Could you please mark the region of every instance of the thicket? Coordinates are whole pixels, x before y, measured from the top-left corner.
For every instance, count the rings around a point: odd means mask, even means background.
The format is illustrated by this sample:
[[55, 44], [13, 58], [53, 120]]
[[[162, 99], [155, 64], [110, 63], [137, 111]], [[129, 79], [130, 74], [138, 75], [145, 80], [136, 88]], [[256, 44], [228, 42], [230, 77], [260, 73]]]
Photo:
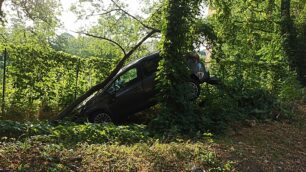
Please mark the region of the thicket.
[[[7, 69], [5, 86], [6, 90], [3, 96], [2, 91], [1, 92], [1, 97], [5, 96], [4, 102], [0, 99], [0, 103], [5, 105], [2, 114], [4, 118], [18, 120], [22, 119], [31, 120], [41, 118], [49, 118], [71, 102], [79, 95], [83, 93], [96, 84], [102, 81], [108, 74], [113, 64], [113, 60], [94, 57], [82, 58], [70, 55], [66, 53], [55, 51], [50, 48], [41, 46], [34, 46], [30, 44], [23, 44], [21, 45], [0, 45], [0, 54], [2, 54], [0, 76], [3, 81], [3, 71], [4, 49], [6, 48], [8, 56], [6, 69]], [[1, 84], [0, 88], [2, 89], [5, 84]]]
[[211, 7], [214, 14], [201, 26], [203, 30], [212, 30], [211, 34], [205, 37], [211, 38], [212, 52], [212, 59], [210, 63], [211, 72], [220, 78], [222, 84], [216, 87], [212, 86], [203, 86], [204, 93], [200, 105], [204, 107], [201, 111], [203, 112], [205, 128], [218, 130], [226, 128], [233, 121], [250, 118], [255, 119], [275, 119], [292, 117], [293, 113], [294, 101], [300, 98], [304, 95], [304, 90], [297, 78], [297, 71], [289, 65], [290, 58], [285, 54], [283, 44], [286, 35], [281, 35], [280, 15], [280, 1], [268, 1], [262, 2], [233, 0], [235, 1], [211, 1]]
[[[292, 117], [294, 101], [302, 96], [304, 91], [302, 85], [297, 79], [301, 79], [304, 62], [302, 55], [294, 57], [288, 55], [286, 46], [287, 36], [282, 30], [283, 13], [281, 8], [283, 1], [269, 1], [259, 2], [249, 0], [245, 1], [237, 0], [232, 1], [214, 0], [209, 1], [211, 16], [206, 20], [196, 18], [199, 6], [198, 1], [170, 1], [165, 2], [164, 14], [163, 35], [161, 52], [164, 59], [160, 65], [159, 81], [162, 101], [162, 114], [156, 119], [162, 121], [156, 127], [162, 131], [188, 133], [210, 130], [218, 131], [226, 129], [231, 122], [250, 118], [255, 119], [275, 119]], [[195, 41], [200, 48], [205, 43], [212, 54], [211, 59], [206, 59], [209, 63], [211, 74], [217, 76], [220, 80], [221, 85], [213, 86], [206, 85], [202, 86], [202, 94], [197, 106], [193, 106], [186, 101], [183, 96], [186, 89], [180, 86], [185, 81], [187, 70], [183, 67], [184, 60], [179, 57], [194, 49]], [[303, 14], [299, 14], [295, 12], [305, 10], [302, 2], [292, 2], [292, 18], [296, 17], [294, 23], [298, 29], [299, 41], [295, 44], [303, 46], [303, 36], [304, 30], [299, 28], [305, 23]], [[301, 58], [296, 64], [292, 64], [293, 58]], [[301, 52], [305, 49], [292, 49], [292, 51]]]

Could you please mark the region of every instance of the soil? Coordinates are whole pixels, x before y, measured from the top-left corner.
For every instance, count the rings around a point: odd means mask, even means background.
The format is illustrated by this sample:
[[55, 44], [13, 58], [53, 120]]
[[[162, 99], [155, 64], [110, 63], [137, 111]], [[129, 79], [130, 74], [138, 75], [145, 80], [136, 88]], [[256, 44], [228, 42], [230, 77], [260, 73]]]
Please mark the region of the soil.
[[290, 120], [272, 121], [256, 122], [258, 121], [248, 121], [247, 124], [253, 124], [249, 125], [240, 126], [230, 130], [226, 135], [226, 136], [216, 140], [214, 147], [220, 159], [225, 160], [223, 161], [229, 160], [233, 162], [233, 165], [237, 171], [266, 172], [277, 172], [281, 171], [304, 172], [306, 171], [306, 104], [302, 105], [298, 105], [295, 113], [299, 114], [295, 118]]

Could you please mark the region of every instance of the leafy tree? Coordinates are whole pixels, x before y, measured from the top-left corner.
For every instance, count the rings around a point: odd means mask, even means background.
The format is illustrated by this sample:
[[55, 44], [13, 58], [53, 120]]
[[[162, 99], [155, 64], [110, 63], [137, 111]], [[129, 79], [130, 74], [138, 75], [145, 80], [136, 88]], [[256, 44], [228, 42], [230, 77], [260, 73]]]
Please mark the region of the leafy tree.
[[299, 79], [304, 85], [305, 87], [306, 83], [306, 52], [306, 28], [306, 1], [304, 0], [300, 0], [302, 1], [292, 1], [291, 10], [290, 8], [292, 18], [296, 31], [296, 43], [295, 41], [296, 47], [295, 53], [296, 57], [296, 68], [298, 75]]
[[200, 0], [181, 0], [177, 1], [171, 0], [166, 0], [163, 11], [162, 30], [162, 38], [161, 53], [162, 59], [160, 63], [159, 71], [158, 75], [159, 85], [158, 85], [160, 92], [159, 98], [161, 102], [163, 110], [162, 114], [157, 118], [157, 123], [153, 123], [154, 127], [164, 130], [173, 130], [181, 132], [190, 132], [195, 129], [194, 125], [197, 118], [193, 111], [192, 104], [187, 100], [186, 93], [188, 89], [184, 83], [189, 76], [185, 57], [189, 52], [193, 51], [193, 47], [195, 26], [195, 18], [199, 11]]
[[[56, 16], [60, 14], [59, 9], [60, 5], [58, 0], [47, 0], [43, 1], [39, 0], [1, 0], [0, 3], [0, 19], [3, 23], [6, 19], [5, 18], [5, 13], [8, 13], [11, 21], [7, 21], [10, 22], [17, 23], [25, 25], [27, 23], [33, 23], [35, 32], [35, 28], [40, 28], [46, 31], [47, 32], [54, 31], [55, 26], [57, 26], [59, 22], [58, 21], [56, 17]], [[6, 11], [3, 10], [3, 8], [6, 3], [7, 7], [6, 5]]]
[[222, 0], [210, 0], [210, 7], [215, 12], [209, 19], [209, 24], [211, 25], [216, 36], [212, 49], [212, 65], [213, 71], [222, 80], [222, 84], [217, 89], [208, 87], [209, 91], [204, 93], [203, 101], [207, 107], [204, 112], [211, 122], [210, 126], [222, 128], [228, 123], [234, 120], [249, 118], [277, 118], [280, 114], [289, 116], [291, 108], [289, 103], [303, 93], [299, 92], [301, 87], [295, 79], [296, 75], [295, 71], [289, 69], [291, 59], [286, 55], [283, 42], [285, 36], [282, 32], [282, 18], [281, 1], [263, 1], [259, 2], [249, 0], [245, 1], [239, 0], [228, 1]]
[[284, 51], [286, 54], [287, 58], [288, 58], [292, 68], [295, 69], [297, 66], [296, 47], [296, 39], [297, 35], [296, 30], [294, 23], [292, 19], [291, 12], [291, 0], [282, 0], [281, 3], [281, 33], [283, 36], [283, 47]]

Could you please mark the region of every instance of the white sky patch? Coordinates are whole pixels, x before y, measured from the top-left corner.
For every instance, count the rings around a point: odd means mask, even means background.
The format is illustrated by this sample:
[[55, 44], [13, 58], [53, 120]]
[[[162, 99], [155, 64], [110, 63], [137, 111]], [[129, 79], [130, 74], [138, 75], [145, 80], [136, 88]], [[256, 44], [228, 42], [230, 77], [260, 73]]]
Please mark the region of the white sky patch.
[[[61, 28], [57, 29], [57, 34], [64, 33], [62, 32], [67, 32], [73, 35], [77, 35], [74, 33], [82, 28], [87, 28], [92, 26], [96, 24], [99, 16], [93, 16], [85, 20], [79, 20], [77, 19], [77, 15], [71, 11], [70, 12], [70, 7], [74, 4], [78, 2], [80, 0], [60, 0], [63, 9], [62, 14], [59, 18], [62, 23], [63, 24]], [[140, 7], [141, 1], [139, 0], [125, 0], [125, 3], [129, 5], [126, 9], [126, 10], [133, 15], [139, 14], [141, 11]], [[109, 0], [103, 0], [106, 4], [110, 4]]]

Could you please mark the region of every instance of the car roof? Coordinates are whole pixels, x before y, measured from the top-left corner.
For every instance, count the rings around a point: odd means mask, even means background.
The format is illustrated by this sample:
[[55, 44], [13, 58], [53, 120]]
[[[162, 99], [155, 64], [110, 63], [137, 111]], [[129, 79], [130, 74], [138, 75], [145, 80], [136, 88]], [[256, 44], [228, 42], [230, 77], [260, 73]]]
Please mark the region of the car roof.
[[147, 60], [154, 58], [160, 57], [159, 56], [159, 52], [154, 52], [156, 53], [153, 53], [149, 55], [145, 56], [133, 61], [119, 70], [119, 71], [112, 79], [112, 80], [107, 83], [103, 90], [105, 90], [102, 92], [104, 92], [114, 80], [118, 78], [119, 74], [120, 75], [131, 68], [135, 66], [142, 61]]
[[120, 69], [117, 75], [118, 75], [133, 67], [134, 66], [143, 61], [146, 60], [154, 58], [159, 57], [159, 52], [154, 52], [156, 53], [153, 53], [149, 55], [145, 56], [133, 61], [127, 65]]

